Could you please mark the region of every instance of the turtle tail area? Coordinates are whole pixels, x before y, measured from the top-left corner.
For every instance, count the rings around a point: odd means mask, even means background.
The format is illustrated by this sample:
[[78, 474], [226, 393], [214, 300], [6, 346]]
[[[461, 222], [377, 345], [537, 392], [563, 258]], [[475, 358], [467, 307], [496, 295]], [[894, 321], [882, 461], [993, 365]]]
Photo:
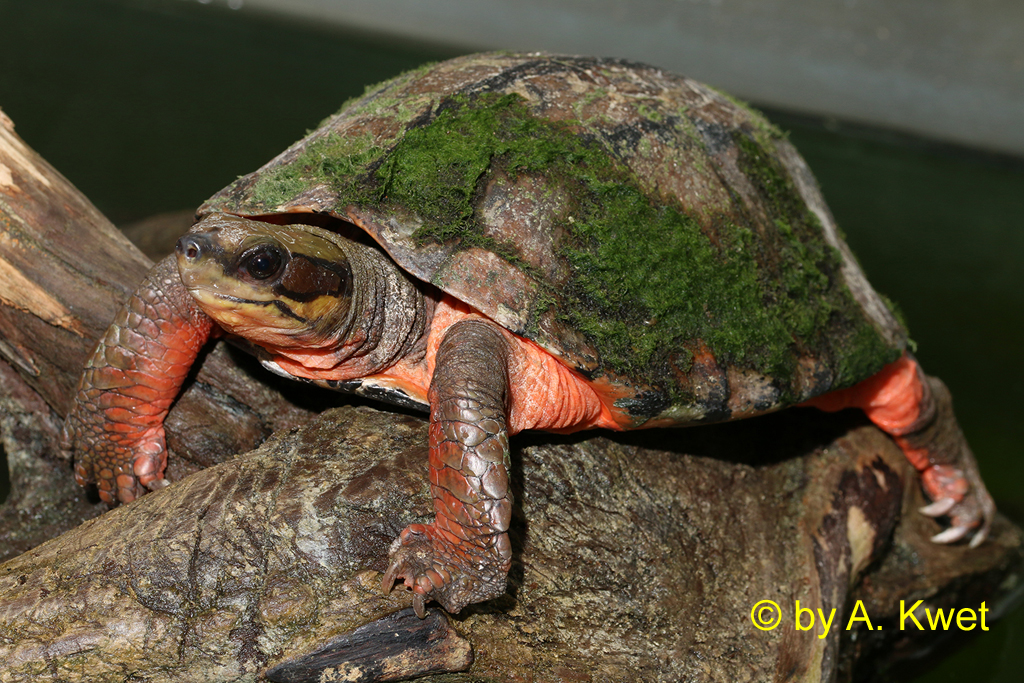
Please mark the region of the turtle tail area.
[[909, 460], [921, 474], [924, 489], [933, 502], [920, 510], [931, 517], [947, 516], [952, 526], [931, 538], [936, 543], [954, 543], [975, 530], [970, 546], [976, 547], [987, 537], [995, 510], [995, 505], [982, 480], [973, 454], [955, 418], [950, 392], [939, 379], [925, 375], [914, 358], [905, 353], [901, 358], [878, 373], [854, 386], [817, 397], [804, 404], [829, 412], [850, 408], [861, 408], [873, 423], [894, 438]]

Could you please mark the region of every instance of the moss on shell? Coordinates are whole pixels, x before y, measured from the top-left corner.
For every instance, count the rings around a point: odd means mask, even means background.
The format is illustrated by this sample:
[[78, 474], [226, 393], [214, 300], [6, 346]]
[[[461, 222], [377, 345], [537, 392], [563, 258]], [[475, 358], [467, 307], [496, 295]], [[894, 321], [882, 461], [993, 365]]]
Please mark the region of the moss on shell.
[[[821, 226], [800, 197], [778, 159], [772, 141], [781, 134], [762, 119], [732, 135], [740, 168], [756, 187], [762, 206], [748, 206], [739, 197], [715, 216], [692, 214], [677, 202], [656, 198], [598, 135], [581, 122], [556, 122], [536, 116], [520, 95], [493, 93], [453, 95], [422, 109], [389, 95], [389, 89], [377, 90], [354, 104], [401, 123], [400, 131], [383, 146], [371, 136], [325, 135], [309, 143], [293, 161], [261, 174], [248, 199], [270, 210], [316, 184], [328, 184], [340, 207], [356, 203], [382, 214], [414, 212], [423, 222], [415, 237], [424, 243], [458, 240], [461, 248], [486, 247], [528, 274], [541, 290], [525, 330], [538, 330], [537, 317], [557, 304], [560, 317], [587, 336], [608, 370], [676, 394], [668, 378], [689, 364], [688, 350], [705, 343], [722, 365], [738, 365], [779, 380], [784, 395], [800, 355], [810, 355], [829, 362], [840, 386], [868, 376], [898, 355], [873, 328], [839, 276], [840, 257], [823, 239]], [[540, 174], [571, 199], [556, 250], [572, 266], [570, 281], [557, 289], [527, 268], [514, 243], [499, 243], [485, 233], [476, 208], [488, 178], [500, 172], [514, 179], [518, 174]], [[658, 126], [676, 125], [680, 139], [692, 139], [693, 125], [684, 115], [676, 122], [659, 116]]]
[[847, 386], [875, 373], [885, 364], [896, 360], [903, 350], [889, 345], [866, 317], [840, 277], [841, 259], [839, 252], [825, 241], [822, 227], [816, 215], [808, 208], [775, 153], [774, 141], [784, 136], [773, 127], [763, 126], [749, 132], [738, 131], [732, 136], [739, 151], [738, 164], [766, 202], [764, 209], [777, 230], [778, 267], [773, 272], [779, 283], [775, 296], [780, 305], [774, 307], [779, 315], [785, 317], [797, 347], [810, 344], [811, 349], [827, 349], [832, 360], [836, 386]]
[[[718, 247], [709, 240], [699, 221], [680, 206], [650, 198], [636, 177], [598, 142], [581, 136], [572, 126], [535, 117], [518, 95], [448, 99], [430, 124], [410, 129], [377, 168], [377, 182], [388, 202], [412, 209], [425, 221], [416, 237], [439, 242], [458, 238], [466, 246], [490, 246], [475, 213], [475, 202], [489, 173], [499, 169], [508, 175], [544, 173], [551, 184], [570, 189], [572, 221], [561, 226], [572, 238], [560, 247], [574, 269], [569, 288], [559, 293], [561, 316], [590, 338], [606, 364], [618, 373], [661, 384], [671, 354], [702, 340], [723, 363], [743, 365], [772, 377], [789, 377], [799, 350], [829, 358], [838, 353], [837, 373], [845, 384], [870, 374], [894, 356], [867, 321], [839, 278], [839, 255], [825, 243], [818, 221], [805, 205], [777, 160], [758, 139], [770, 128], [735, 135], [745, 170], [758, 186], [777, 232], [759, 238], [733, 214], [717, 218]], [[518, 265], [514, 244], [496, 252]], [[758, 254], [766, 240], [775, 254]]]
[[383, 150], [376, 145], [372, 135], [344, 136], [332, 132], [309, 143], [291, 163], [280, 165], [261, 175], [252, 188], [246, 201], [251, 210], [261, 209], [270, 211], [293, 200], [311, 187], [323, 182], [330, 183], [335, 189], [344, 189], [346, 194], [352, 194], [351, 188], [355, 188], [368, 167], [381, 157]]

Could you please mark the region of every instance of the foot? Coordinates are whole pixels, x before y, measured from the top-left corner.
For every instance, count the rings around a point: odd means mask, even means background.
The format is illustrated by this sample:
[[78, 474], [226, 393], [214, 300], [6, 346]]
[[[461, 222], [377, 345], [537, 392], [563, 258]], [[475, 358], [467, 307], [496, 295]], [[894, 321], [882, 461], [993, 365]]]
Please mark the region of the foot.
[[504, 533], [491, 537], [489, 547], [482, 547], [462, 541], [440, 530], [433, 524], [426, 525], [414, 524], [405, 529], [392, 547], [390, 565], [382, 578], [382, 589], [386, 594], [391, 591], [397, 579], [413, 591], [413, 607], [418, 617], [425, 617], [425, 603], [430, 600], [438, 601], [449, 613], [455, 614], [468, 604], [499, 597], [505, 592], [508, 561], [500, 558], [507, 556], [508, 538]]
[[66, 423], [62, 444], [65, 450], [76, 454], [75, 473], [76, 482], [80, 485], [96, 484], [99, 497], [109, 505], [131, 502], [148, 491], [165, 487], [170, 484], [163, 476], [166, 465], [167, 456], [162, 425], [149, 430], [139, 439], [122, 438], [115, 441], [105, 435], [99, 438], [91, 438], [90, 430], [75, 430], [76, 421], [72, 419]]
[[977, 547], [987, 538], [995, 511], [995, 504], [980, 478], [972, 460], [968, 465], [968, 472], [949, 465], [934, 465], [922, 472], [922, 483], [926, 493], [934, 502], [920, 509], [921, 513], [931, 517], [947, 517], [950, 521], [950, 527], [932, 537], [932, 541], [938, 543], [954, 543], [966, 537], [971, 531], [976, 530], [971, 538], [970, 547]]
[[921, 473], [923, 488], [933, 502], [920, 510], [923, 514], [933, 517], [948, 517], [952, 526], [931, 538], [935, 543], [954, 543], [976, 530], [969, 544], [974, 548], [987, 538], [995, 510], [995, 505], [982, 480], [975, 459], [953, 414], [951, 393], [939, 379], [925, 376], [913, 358], [905, 355], [875, 375], [854, 386], [819, 396], [805, 403], [826, 411], [860, 407], [874, 424], [893, 437], [911, 464]]

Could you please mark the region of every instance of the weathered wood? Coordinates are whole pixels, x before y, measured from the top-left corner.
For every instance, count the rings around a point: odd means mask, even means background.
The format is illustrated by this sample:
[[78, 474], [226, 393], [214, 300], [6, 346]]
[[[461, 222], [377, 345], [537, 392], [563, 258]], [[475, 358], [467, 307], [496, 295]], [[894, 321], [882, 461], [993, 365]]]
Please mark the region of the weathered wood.
[[[991, 540], [978, 549], [934, 546], [926, 538], [939, 527], [913, 512], [923, 502], [902, 453], [881, 433], [852, 419], [793, 411], [739, 425], [665, 433], [660, 449], [639, 445], [634, 439], [538, 438], [516, 457], [520, 502], [513, 529], [517, 555], [510, 595], [461, 614], [456, 629], [474, 646], [474, 664], [462, 680], [770, 680], [779, 672], [799, 681], [829, 681], [840, 664], [874, 664], [897, 643], [914, 652], [936, 634], [898, 630], [899, 599], [927, 598], [929, 606], [997, 607], [1000, 580], [1021, 563], [1020, 531], [999, 518]], [[328, 412], [297, 432], [282, 434], [253, 453], [208, 469], [82, 526], [0, 566], [0, 677], [1, 681], [248, 680], [272, 667], [315, 673], [316, 652], [356, 638], [355, 630], [409, 605], [408, 594], [381, 595], [378, 583], [392, 538], [408, 522], [429, 519], [430, 499], [423, 466], [427, 427], [422, 420], [360, 407]], [[794, 629], [795, 600], [807, 609], [836, 610], [830, 631]], [[753, 605], [768, 598], [782, 607], [783, 624], [763, 632], [750, 623]], [[431, 670], [436, 654], [409, 644], [399, 678]], [[863, 596], [878, 633], [860, 626], [855, 643], [846, 629], [853, 600]], [[757, 452], [778, 464], [757, 467], [721, 458]], [[382, 653], [394, 637], [377, 626]], [[864, 577], [865, 568], [880, 558], [880, 567]]]
[[274, 683], [321, 683], [326, 680], [336, 680], [351, 683], [404, 680], [414, 673], [443, 673], [464, 671], [473, 661], [471, 646], [452, 626], [444, 612], [432, 609], [420, 620], [413, 609], [405, 609], [359, 627], [353, 632], [334, 639], [312, 654], [285, 662], [268, 670], [265, 676]]
[[[17, 136], [9, 118], [0, 112], [0, 354], [43, 399], [57, 420], [65, 414], [86, 358], [120, 306], [152, 264], [82, 194]], [[168, 418], [169, 476], [173, 479], [258, 445], [275, 429], [304, 422], [312, 413], [282, 396], [278, 390], [250, 376], [255, 364], [240, 355], [219, 347], [209, 355]], [[59, 451], [50, 444], [49, 455], [57, 459]], [[292, 396], [301, 398], [302, 390], [293, 389]]]
[[82, 521], [100, 515], [106, 508], [87, 501], [86, 491], [75, 485], [68, 463], [57, 457], [61, 420], [12, 367], [0, 360], [0, 443], [12, 485], [9, 495], [0, 508], [0, 562], [24, 552], [76, 526]]
[[91, 203], [15, 134], [11, 120], [0, 112], [0, 310], [0, 354], [18, 370], [55, 410], [63, 411], [77, 383], [75, 368], [81, 367], [94, 342], [150, 264]]

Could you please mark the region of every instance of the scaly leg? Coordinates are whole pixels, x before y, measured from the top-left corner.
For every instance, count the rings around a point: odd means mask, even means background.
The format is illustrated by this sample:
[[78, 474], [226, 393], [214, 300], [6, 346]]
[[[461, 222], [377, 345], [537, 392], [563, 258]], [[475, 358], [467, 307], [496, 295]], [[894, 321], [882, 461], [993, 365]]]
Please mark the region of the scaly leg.
[[972, 452], [956, 420], [949, 391], [939, 379], [925, 376], [914, 359], [906, 354], [874, 376], [852, 387], [817, 397], [805, 403], [828, 412], [853, 407], [863, 409], [870, 420], [894, 438], [909, 460], [921, 474], [923, 486], [933, 503], [921, 509], [922, 513], [935, 517], [947, 515], [953, 526], [931, 538], [938, 543], [950, 543], [961, 539], [972, 529], [978, 529], [971, 541], [972, 548], [978, 545], [987, 537], [996, 508], [982, 480]]
[[64, 426], [63, 447], [76, 454], [75, 477], [81, 486], [95, 481], [102, 500], [112, 505], [133, 500], [149, 490], [167, 485], [163, 477], [166, 461], [163, 421], [202, 346], [210, 335], [213, 323], [198, 307], [181, 282], [175, 257], [171, 256], [157, 264], [121, 310], [88, 361]]
[[507, 532], [511, 517], [512, 495], [509, 489], [507, 417], [509, 406], [508, 348], [504, 336], [492, 323], [475, 319], [457, 323], [448, 330], [439, 347], [430, 390], [429, 460], [431, 489], [434, 500], [435, 521], [429, 525], [413, 524], [403, 531], [392, 550], [391, 563], [382, 580], [383, 591], [390, 592], [397, 578], [414, 591], [414, 609], [422, 618], [426, 600], [435, 599], [453, 614], [467, 605], [503, 595], [511, 562], [511, 550]]

